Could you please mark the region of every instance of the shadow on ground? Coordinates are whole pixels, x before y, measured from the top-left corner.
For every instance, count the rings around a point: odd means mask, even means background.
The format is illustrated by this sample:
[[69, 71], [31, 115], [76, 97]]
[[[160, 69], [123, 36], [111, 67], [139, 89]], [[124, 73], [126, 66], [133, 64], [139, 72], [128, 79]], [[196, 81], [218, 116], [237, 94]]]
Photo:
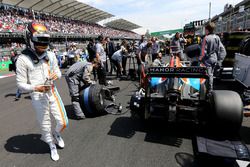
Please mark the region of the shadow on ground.
[[[187, 122], [179, 122], [174, 124], [166, 123], [168, 121], [161, 119], [151, 119], [150, 121], [146, 122], [141, 119], [138, 116], [134, 115], [130, 117], [120, 117], [116, 119], [111, 126], [108, 135], [110, 135], [130, 139], [134, 137], [137, 132], [141, 132], [145, 133], [144, 141], [154, 143], [172, 146], [175, 147], [179, 147], [183, 144], [183, 139], [188, 139], [192, 140], [193, 149], [194, 155], [188, 153], [180, 152], [175, 155], [176, 162], [182, 167], [209, 167], [213, 166], [226, 167], [237, 167], [236, 161], [232, 158], [220, 157], [216, 157], [208, 154], [202, 153], [198, 153], [196, 137], [199, 136], [205, 137], [209, 139], [221, 141], [229, 140], [232, 141], [244, 141], [241, 143], [250, 143], [250, 137], [246, 139], [242, 139], [239, 134], [232, 135], [227, 133], [219, 132], [215, 132], [215, 129], [203, 127], [199, 125], [193, 123]], [[240, 133], [250, 133], [250, 129], [243, 126]]]
[[[30, 97], [29, 93], [25, 92], [26, 93], [22, 93], [20, 99], [23, 98], [29, 100], [31, 100], [31, 95]], [[14, 97], [16, 96], [16, 93], [11, 93], [4, 95], [5, 98]], [[18, 100], [13, 99], [16, 101]], [[27, 96], [24, 96], [25, 95]]]
[[7, 94], [4, 96], [5, 98], [10, 97], [15, 97], [16, 95], [16, 93], [11, 93]]
[[26, 135], [22, 135], [14, 136], [8, 139], [5, 145], [4, 144], [5, 149], [9, 152], [17, 153], [34, 154], [42, 154], [49, 153], [49, 148], [47, 144], [40, 139], [41, 135], [37, 134], [28, 134]]
[[181, 153], [176, 153], [175, 156], [176, 162], [180, 165], [178, 166], [185, 167], [238, 167], [237, 162], [236, 163], [235, 159], [223, 158], [208, 156], [195, 156], [188, 153], [180, 152]]
[[187, 138], [191, 139], [194, 137], [195, 133], [194, 126], [190, 124], [167, 124], [166, 121], [162, 120], [153, 119], [147, 122], [142, 121], [140, 118], [134, 117], [119, 117], [114, 121], [108, 134], [109, 135], [120, 137], [128, 138], [132, 138], [136, 133], [137, 132], [144, 132], [145, 136], [144, 141], [149, 142], [167, 145], [178, 147], [182, 144], [182, 140], [183, 138]]

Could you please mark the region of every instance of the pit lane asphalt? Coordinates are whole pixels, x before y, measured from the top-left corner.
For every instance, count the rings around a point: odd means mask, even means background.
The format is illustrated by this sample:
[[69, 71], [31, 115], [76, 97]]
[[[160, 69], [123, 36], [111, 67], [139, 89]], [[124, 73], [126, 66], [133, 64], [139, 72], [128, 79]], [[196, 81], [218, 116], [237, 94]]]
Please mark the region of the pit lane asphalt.
[[[167, 127], [165, 123], [161, 121], [156, 121], [147, 127], [138, 117], [131, 115], [130, 111], [123, 115], [107, 115], [94, 118], [89, 118], [80, 121], [74, 120], [70, 104], [71, 104], [67, 86], [64, 77], [56, 83], [58, 89], [67, 111], [69, 118], [69, 127], [64, 131], [63, 136], [66, 145], [64, 149], [59, 149], [60, 160], [54, 163], [50, 158], [49, 148], [45, 143], [40, 140], [39, 130], [34, 111], [31, 105], [31, 101], [28, 94], [23, 94], [19, 101], [14, 101], [16, 86], [15, 77], [0, 79], [0, 153], [0, 166], [3, 167], [95, 167], [162, 167], [189, 166], [194, 160], [194, 154], [193, 150], [195, 134], [193, 126], [180, 125], [180, 126]], [[138, 83], [134, 81], [120, 81], [114, 80], [114, 84], [120, 86], [120, 90], [116, 97], [116, 101], [122, 103], [124, 110], [128, 104], [130, 97], [136, 89]], [[242, 140], [249, 146], [250, 142], [250, 119], [244, 119], [241, 135]], [[226, 85], [224, 84], [220, 87], [224, 89], [228, 86], [235, 87], [230, 84]]]

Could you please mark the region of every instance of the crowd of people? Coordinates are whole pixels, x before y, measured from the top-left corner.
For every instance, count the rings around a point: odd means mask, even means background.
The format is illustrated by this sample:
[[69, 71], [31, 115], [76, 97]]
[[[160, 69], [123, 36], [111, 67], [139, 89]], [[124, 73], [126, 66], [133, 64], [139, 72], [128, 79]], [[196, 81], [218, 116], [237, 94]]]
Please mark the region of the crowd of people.
[[50, 32], [50, 33], [73, 34], [91, 35], [102, 34], [105, 36], [114, 37], [119, 37], [138, 38], [138, 34], [131, 31], [119, 30], [113, 29], [108, 27], [104, 27], [98, 24], [90, 23], [85, 22], [77, 20], [73, 20], [69, 18], [60, 17], [43, 13], [40, 13], [27, 9], [1, 4], [0, 9], [0, 32], [24, 32], [26, 24], [34, 20], [38, 21], [46, 26]]
[[3, 44], [0, 45], [0, 62], [5, 62], [10, 60], [14, 50], [23, 50], [25, 48], [25, 44], [14, 42], [13, 43], [9, 43]]

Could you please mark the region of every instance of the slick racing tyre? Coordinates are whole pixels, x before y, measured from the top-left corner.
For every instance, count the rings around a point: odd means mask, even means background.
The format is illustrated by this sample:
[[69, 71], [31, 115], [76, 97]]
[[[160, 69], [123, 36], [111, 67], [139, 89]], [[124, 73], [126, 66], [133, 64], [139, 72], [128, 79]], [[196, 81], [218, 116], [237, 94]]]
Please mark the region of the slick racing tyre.
[[86, 116], [95, 116], [105, 114], [105, 108], [107, 105], [107, 103], [105, 99], [105, 95], [103, 91], [102, 90], [103, 87], [101, 85], [97, 84], [93, 84], [88, 87], [84, 89], [80, 92], [80, 103], [81, 107], [84, 112]]
[[222, 132], [230, 132], [230, 133], [234, 132], [238, 132], [241, 126], [243, 118], [243, 104], [239, 94], [233, 91], [219, 90], [215, 91], [214, 90], [210, 98], [211, 112], [213, 113], [211, 119], [211, 124], [216, 126], [217, 127], [214, 127]]

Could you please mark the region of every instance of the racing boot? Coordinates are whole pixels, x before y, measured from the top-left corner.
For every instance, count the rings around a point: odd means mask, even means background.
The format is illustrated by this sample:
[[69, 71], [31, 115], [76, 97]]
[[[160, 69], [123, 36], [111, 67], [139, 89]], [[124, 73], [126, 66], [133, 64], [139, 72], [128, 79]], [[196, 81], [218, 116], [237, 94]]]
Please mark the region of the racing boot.
[[59, 146], [60, 148], [64, 148], [65, 146], [64, 140], [62, 138], [60, 134], [60, 133], [55, 131], [53, 134], [53, 136], [55, 140], [55, 144]]
[[58, 161], [59, 159], [59, 154], [57, 153], [57, 149], [55, 144], [52, 142], [50, 142], [49, 145], [51, 153], [51, 159], [54, 161]]

